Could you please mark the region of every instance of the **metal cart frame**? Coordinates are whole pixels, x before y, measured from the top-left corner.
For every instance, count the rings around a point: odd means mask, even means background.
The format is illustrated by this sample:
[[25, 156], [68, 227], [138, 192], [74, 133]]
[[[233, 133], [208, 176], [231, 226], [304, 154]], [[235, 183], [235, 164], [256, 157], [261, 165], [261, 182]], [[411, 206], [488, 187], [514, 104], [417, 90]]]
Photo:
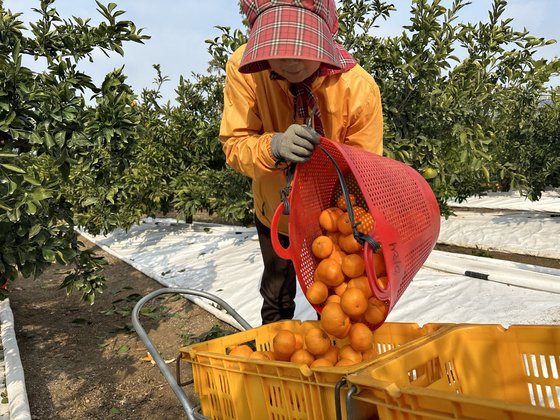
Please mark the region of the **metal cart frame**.
[[177, 359], [177, 377], [174, 377], [163, 358], [157, 350], [142, 325], [139, 318], [140, 311], [146, 303], [164, 294], [180, 294], [200, 297], [208, 299], [216, 303], [226, 310], [226, 312], [234, 318], [244, 330], [250, 329], [253, 327], [244, 319], [228, 304], [220, 298], [214, 295], [200, 290], [181, 288], [161, 288], [150, 293], [139, 300], [134, 307], [132, 313], [132, 323], [135, 330], [151, 355], [154, 361], [178, 398], [189, 420], [208, 419], [199, 413], [189, 400], [181, 386], [179, 372], [179, 364], [180, 358]]

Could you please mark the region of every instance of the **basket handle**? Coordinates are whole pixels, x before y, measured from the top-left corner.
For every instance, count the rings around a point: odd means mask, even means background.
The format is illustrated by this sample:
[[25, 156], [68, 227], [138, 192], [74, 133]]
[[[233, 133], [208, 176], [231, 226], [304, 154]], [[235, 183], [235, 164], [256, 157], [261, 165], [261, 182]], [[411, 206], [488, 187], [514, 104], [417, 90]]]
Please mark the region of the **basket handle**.
[[278, 256], [286, 260], [291, 260], [291, 247], [290, 245], [286, 248], [283, 247], [278, 238], [278, 227], [279, 221], [284, 212], [285, 207], [284, 202], [280, 202], [280, 203], [273, 215], [270, 228], [271, 232], [271, 242], [274, 250]]
[[372, 247], [369, 242], [364, 242], [364, 259], [366, 271], [367, 276], [369, 281], [370, 287], [376, 297], [380, 300], [389, 300], [390, 298], [391, 283], [388, 280], [387, 286], [384, 290], [379, 284], [377, 275], [374, 268], [373, 257], [375, 251]]

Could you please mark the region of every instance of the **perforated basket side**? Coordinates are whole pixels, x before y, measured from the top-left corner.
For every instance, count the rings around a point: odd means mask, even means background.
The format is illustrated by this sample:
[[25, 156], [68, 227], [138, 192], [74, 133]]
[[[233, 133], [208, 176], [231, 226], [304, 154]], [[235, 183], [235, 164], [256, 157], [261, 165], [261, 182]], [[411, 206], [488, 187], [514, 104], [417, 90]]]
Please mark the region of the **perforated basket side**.
[[409, 347], [395, 358], [383, 361], [348, 376], [349, 382], [359, 386], [362, 401], [370, 398], [371, 403], [383, 407], [380, 411], [381, 419], [398, 418], [405, 413], [419, 419], [446, 418], [462, 418], [493, 419], [499, 418], [524, 419], [560, 418], [560, 380], [558, 368], [560, 364], [560, 326], [513, 326], [506, 330], [497, 325], [463, 325], [431, 337], [421, 343]]

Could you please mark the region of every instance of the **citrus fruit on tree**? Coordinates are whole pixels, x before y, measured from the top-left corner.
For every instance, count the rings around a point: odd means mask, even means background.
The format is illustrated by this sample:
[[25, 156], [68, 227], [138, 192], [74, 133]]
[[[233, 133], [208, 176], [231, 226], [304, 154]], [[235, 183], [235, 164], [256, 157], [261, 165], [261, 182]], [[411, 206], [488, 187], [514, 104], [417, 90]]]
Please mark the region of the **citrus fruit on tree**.
[[435, 169], [431, 167], [426, 167], [422, 172], [423, 177], [426, 179], [431, 179], [435, 178], [438, 174], [438, 171]]

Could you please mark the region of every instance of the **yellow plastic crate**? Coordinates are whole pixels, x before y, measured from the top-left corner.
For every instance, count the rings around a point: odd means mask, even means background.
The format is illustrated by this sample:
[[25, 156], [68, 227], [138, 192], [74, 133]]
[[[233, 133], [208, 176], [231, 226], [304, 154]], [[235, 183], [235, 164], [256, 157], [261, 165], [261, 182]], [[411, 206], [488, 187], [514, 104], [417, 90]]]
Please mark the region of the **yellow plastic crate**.
[[[421, 328], [417, 324], [405, 323], [386, 323], [374, 332], [375, 345], [381, 355], [374, 359], [351, 366], [310, 369], [308, 366], [278, 361], [263, 361], [226, 355], [227, 351], [235, 345], [250, 343], [258, 350], [265, 351], [271, 350], [273, 337], [279, 330], [286, 329], [303, 334], [311, 328], [319, 326], [319, 321], [281, 321], [242, 332], [181, 348], [182, 358], [192, 363], [195, 390], [200, 398], [201, 406], [204, 415], [213, 419], [311, 419], [324, 420], [336, 418], [334, 390], [337, 382], [348, 373], [355, 372], [389, 356], [396, 347], [405, 348], [408, 343], [426, 336], [446, 325], [442, 324], [430, 324]], [[376, 407], [357, 402], [356, 412], [360, 412], [360, 418], [370, 418], [376, 414]], [[339, 347], [348, 344], [347, 340], [333, 339], [333, 343]], [[343, 412], [345, 409], [344, 392], [341, 399]]]
[[397, 357], [380, 361], [346, 377], [348, 382], [358, 387], [354, 399], [377, 406], [380, 419], [451, 419], [464, 418], [497, 420], [540, 419], [560, 418], [560, 326], [512, 326], [507, 330], [498, 325], [459, 325], [400, 351]]

